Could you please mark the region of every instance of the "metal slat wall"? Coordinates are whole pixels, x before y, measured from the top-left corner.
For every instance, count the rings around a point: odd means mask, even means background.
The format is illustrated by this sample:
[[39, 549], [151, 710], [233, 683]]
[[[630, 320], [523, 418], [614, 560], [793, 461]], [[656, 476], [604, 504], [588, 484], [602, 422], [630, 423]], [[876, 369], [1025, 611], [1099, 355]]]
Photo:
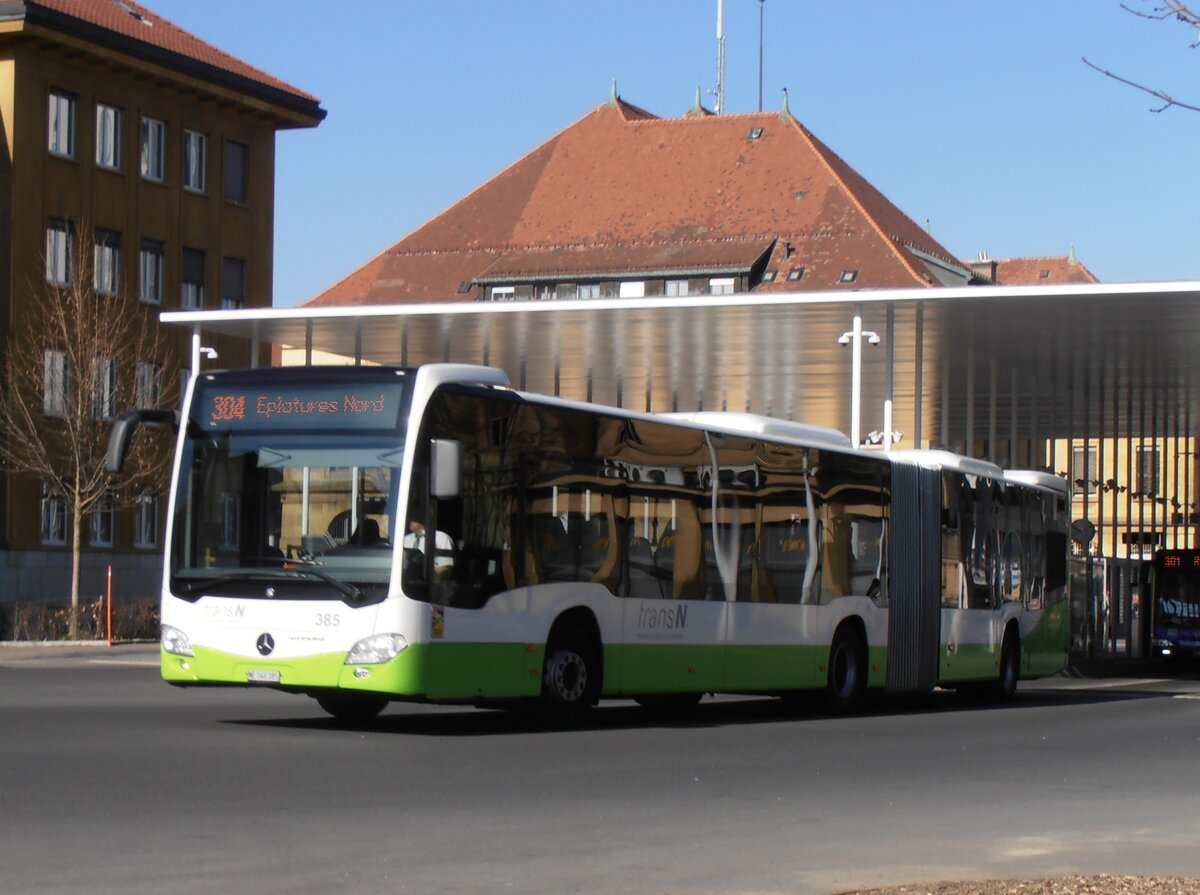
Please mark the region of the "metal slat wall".
[[935, 685], [938, 677], [940, 632], [941, 473], [904, 461], [894, 462], [892, 476], [892, 508], [889, 565], [890, 600], [887, 687], [891, 690], [927, 690]]

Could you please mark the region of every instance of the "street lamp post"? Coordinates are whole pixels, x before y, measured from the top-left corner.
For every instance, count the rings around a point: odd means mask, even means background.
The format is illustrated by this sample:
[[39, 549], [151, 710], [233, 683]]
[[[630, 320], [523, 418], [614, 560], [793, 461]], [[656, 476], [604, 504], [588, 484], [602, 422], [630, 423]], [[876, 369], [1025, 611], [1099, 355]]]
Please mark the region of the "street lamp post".
[[842, 346], [850, 345], [852, 351], [851, 404], [851, 439], [854, 449], [861, 447], [861, 390], [862, 368], [862, 341], [865, 336], [870, 345], [877, 346], [881, 340], [876, 332], [862, 330], [862, 304], [855, 304], [852, 329], [842, 334], [837, 341]]

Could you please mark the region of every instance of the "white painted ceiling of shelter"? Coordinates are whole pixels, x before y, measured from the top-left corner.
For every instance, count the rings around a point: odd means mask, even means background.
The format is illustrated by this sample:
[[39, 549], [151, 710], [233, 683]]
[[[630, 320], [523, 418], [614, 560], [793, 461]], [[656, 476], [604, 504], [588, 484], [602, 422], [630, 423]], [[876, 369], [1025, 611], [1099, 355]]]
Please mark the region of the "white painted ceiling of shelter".
[[[444, 361], [487, 363], [505, 369], [516, 386], [582, 400], [590, 395], [595, 402], [659, 411], [705, 409], [746, 410], [849, 430], [851, 353], [837, 338], [851, 328], [855, 305], [862, 305], [863, 327], [886, 339], [888, 307], [893, 308], [895, 428], [907, 435], [901, 446], [913, 446], [918, 307], [923, 318], [922, 439], [943, 444], [943, 413], [949, 426], [949, 445], [964, 440], [969, 421], [976, 439], [986, 439], [994, 422], [998, 439], [1075, 434], [1180, 434], [1200, 428], [1200, 365], [1192, 362], [1200, 337], [1200, 282], [1037, 287], [994, 287], [554, 302], [480, 303], [163, 313], [164, 321], [302, 348], [310, 327], [313, 349], [354, 356], [357, 339], [363, 359], [388, 365]], [[883, 344], [863, 351], [862, 432], [881, 429], [887, 350]]]

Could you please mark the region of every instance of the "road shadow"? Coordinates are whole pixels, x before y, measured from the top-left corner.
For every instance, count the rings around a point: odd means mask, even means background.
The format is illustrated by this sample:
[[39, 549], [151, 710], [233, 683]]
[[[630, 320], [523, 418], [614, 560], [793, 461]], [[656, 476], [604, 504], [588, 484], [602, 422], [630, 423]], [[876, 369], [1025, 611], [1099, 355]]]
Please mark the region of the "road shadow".
[[1171, 697], [1176, 691], [1133, 686], [1117, 686], [1100, 689], [1039, 687], [1031, 681], [1010, 700], [998, 703], [941, 689], [923, 693], [871, 693], [860, 711], [847, 714], [830, 714], [819, 693], [783, 699], [766, 696], [725, 695], [709, 697], [687, 712], [665, 712], [648, 709], [624, 700], [605, 702], [577, 718], [566, 720], [546, 716], [535, 707], [517, 706], [507, 709], [396, 703], [370, 722], [348, 723], [327, 716], [312, 702], [312, 715], [272, 719], [224, 719], [220, 723], [240, 726], [311, 730], [352, 731], [412, 736], [457, 737], [666, 728], [681, 729], [788, 723], [804, 725], [848, 721], [861, 718], [931, 714], [1043, 710]]

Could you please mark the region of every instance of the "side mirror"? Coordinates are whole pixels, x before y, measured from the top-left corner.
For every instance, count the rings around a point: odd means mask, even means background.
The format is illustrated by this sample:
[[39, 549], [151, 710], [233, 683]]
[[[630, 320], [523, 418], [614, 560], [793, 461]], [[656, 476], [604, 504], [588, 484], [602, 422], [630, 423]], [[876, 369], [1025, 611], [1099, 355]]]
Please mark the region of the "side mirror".
[[437, 499], [454, 498], [460, 496], [462, 485], [463, 445], [459, 441], [444, 439], [432, 439], [431, 444], [431, 465], [430, 486], [431, 496]]
[[118, 474], [122, 471], [132, 437], [137, 428], [143, 424], [153, 426], [170, 425], [174, 431], [178, 431], [179, 417], [177, 411], [161, 409], [140, 409], [124, 414], [114, 424], [110, 434], [106, 455], [106, 470], [111, 474]]

